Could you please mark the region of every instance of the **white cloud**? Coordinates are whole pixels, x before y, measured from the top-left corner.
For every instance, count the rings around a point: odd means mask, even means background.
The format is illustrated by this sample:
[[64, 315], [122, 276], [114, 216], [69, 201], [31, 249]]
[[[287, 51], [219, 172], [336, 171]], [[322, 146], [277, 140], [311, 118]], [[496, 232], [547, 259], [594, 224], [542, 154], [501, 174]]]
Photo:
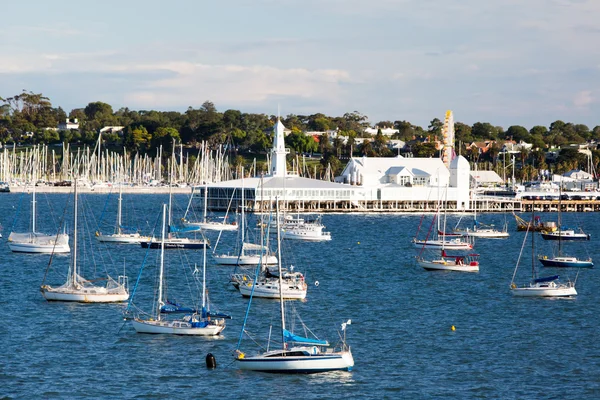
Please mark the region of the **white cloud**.
[[583, 91], [576, 93], [573, 99], [573, 105], [578, 108], [584, 108], [588, 106], [592, 103], [594, 102], [594, 97], [592, 96], [592, 92], [588, 90], [584, 91]]

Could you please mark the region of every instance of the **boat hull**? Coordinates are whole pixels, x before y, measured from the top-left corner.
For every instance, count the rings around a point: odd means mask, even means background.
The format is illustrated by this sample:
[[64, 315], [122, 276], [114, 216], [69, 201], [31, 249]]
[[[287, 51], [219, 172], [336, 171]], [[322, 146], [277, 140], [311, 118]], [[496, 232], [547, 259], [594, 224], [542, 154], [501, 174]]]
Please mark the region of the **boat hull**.
[[[193, 241], [165, 241], [164, 249], [202, 249], [206, 246], [210, 246], [206, 242], [202, 241]], [[161, 248], [161, 241], [155, 242], [150, 242], [144, 241], [140, 243], [142, 248], [159, 249]]]
[[318, 373], [332, 371], [351, 371], [354, 365], [354, 361], [351, 353], [348, 351], [337, 353], [320, 353], [315, 355], [293, 356], [272, 356], [264, 355], [245, 357], [236, 359], [237, 366], [242, 370], [248, 370], [262, 372], [276, 373], [305, 374]]
[[104, 288], [77, 290], [61, 290], [58, 288], [53, 288], [46, 286], [41, 288], [42, 294], [46, 300], [51, 301], [76, 302], [87, 303], [110, 303], [128, 301], [129, 295], [126, 291], [122, 291], [114, 293], [108, 291]]
[[551, 240], [574, 241], [586, 241], [591, 239], [590, 235], [582, 233], [566, 234], [565, 233], [559, 234], [559, 232], [553, 232], [549, 233], [542, 233], [541, 235], [544, 240]]
[[183, 225], [187, 228], [195, 228], [204, 230], [223, 231], [234, 231], [238, 230], [238, 224], [229, 224], [217, 223], [205, 222], [207, 223], [201, 222], [184, 222]]
[[546, 258], [540, 257], [539, 260], [544, 267], [569, 268], [593, 268], [594, 263], [590, 260], [577, 260], [579, 259], [569, 257], [569, 258], [560, 257], [552, 258]]
[[290, 240], [298, 240], [318, 242], [321, 241], [330, 241], [332, 240], [331, 236], [329, 232], [323, 232], [320, 234], [314, 234], [301, 232], [285, 231], [283, 235], [283, 239]]
[[[252, 293], [253, 283], [250, 282], [246, 284], [240, 284], [238, 288], [243, 297], [250, 297], [276, 299], [280, 299], [279, 287], [278, 283], [264, 283], [258, 282]], [[291, 300], [302, 300], [306, 298], [307, 290], [306, 284], [302, 285], [287, 285], [284, 283], [283, 291], [282, 295], [284, 299]]]
[[99, 234], [96, 238], [99, 242], [108, 243], [136, 244], [139, 244], [144, 241], [149, 241], [152, 239], [138, 234], [117, 234], [105, 235]]
[[470, 265], [472, 264], [457, 264], [452, 261], [437, 260], [431, 261], [419, 260], [418, 263], [423, 269], [430, 271], [446, 271], [469, 272], [479, 272], [479, 264]]
[[273, 255], [260, 257], [260, 255], [245, 255], [241, 256], [225, 255], [216, 255], [212, 257], [216, 263], [220, 265], [257, 265], [261, 263], [271, 265], [276, 265], [278, 261], [276, 256]]
[[530, 285], [531, 286], [519, 287], [512, 287], [511, 290], [512, 294], [517, 297], [573, 297], [577, 295], [575, 288], [576, 287], [564, 285], [557, 285], [553, 286]]
[[136, 319], [131, 322], [137, 333], [158, 334], [166, 334], [192, 336], [215, 336], [220, 334], [226, 326], [224, 325], [214, 325], [210, 324], [203, 327], [194, 327], [189, 323], [182, 321], [166, 321], [146, 320]]
[[459, 250], [471, 250], [474, 246], [470, 243], [451, 240], [452, 241], [448, 241], [435, 240], [427, 241], [415, 240], [414, 243], [417, 248], [423, 248], [423, 247], [431, 249]]
[[12, 252], [31, 253], [49, 254], [52, 253], [70, 253], [70, 248], [68, 244], [58, 245], [43, 245], [32, 243], [23, 243], [9, 242], [8, 244], [10, 249]]

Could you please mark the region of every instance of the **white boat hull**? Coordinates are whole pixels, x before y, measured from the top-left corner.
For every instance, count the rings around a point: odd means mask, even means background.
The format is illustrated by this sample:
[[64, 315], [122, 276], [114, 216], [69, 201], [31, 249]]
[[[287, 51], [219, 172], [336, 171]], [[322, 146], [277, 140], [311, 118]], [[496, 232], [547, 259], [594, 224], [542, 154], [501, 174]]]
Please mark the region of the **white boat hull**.
[[183, 225], [188, 228], [195, 228], [204, 230], [225, 231], [234, 231], [238, 230], [238, 224], [227, 224], [215, 222], [184, 222]]
[[514, 296], [521, 297], [573, 297], [577, 295], [577, 292], [574, 286], [564, 285], [539, 285], [533, 284], [528, 286], [522, 287], [511, 287], [511, 291]]
[[150, 237], [142, 236], [138, 233], [132, 234], [110, 234], [106, 235], [100, 234], [96, 236], [96, 239], [101, 242], [108, 243], [114, 243], [135, 244], [139, 244], [143, 241], [150, 241], [151, 239]]
[[215, 336], [220, 334], [226, 326], [224, 325], [216, 325], [211, 324], [204, 327], [194, 327], [189, 323], [182, 321], [170, 321], [144, 320], [136, 318], [132, 322], [134, 328], [138, 333], [159, 334], [185, 335], [188, 336]]
[[114, 292], [105, 290], [106, 288], [95, 288], [71, 289], [53, 288], [49, 286], [43, 286], [41, 289], [42, 294], [46, 300], [51, 301], [79, 302], [88, 303], [103, 303], [122, 302], [128, 300], [129, 296], [128, 292], [124, 290]]
[[241, 370], [246, 370], [275, 373], [316, 373], [341, 370], [346, 371], [351, 371], [354, 365], [354, 361], [350, 350], [336, 353], [320, 353], [308, 355], [294, 356], [295, 355], [278, 356], [267, 353], [263, 355], [251, 356], [242, 356], [235, 359], [236, 363]]
[[421, 248], [423, 247], [431, 249], [459, 250], [470, 250], [474, 247], [471, 243], [454, 240], [445, 241], [439, 240], [428, 240], [430, 241], [415, 240], [414, 243], [417, 248]]
[[332, 240], [331, 236], [329, 232], [314, 233], [309, 231], [295, 231], [285, 231], [283, 235], [283, 239], [290, 240], [318, 241], [328, 241]]
[[257, 265], [262, 262], [264, 264], [272, 265], [276, 265], [278, 261], [277, 257], [273, 255], [265, 256], [261, 257], [260, 255], [245, 255], [241, 256], [227, 255], [214, 255], [213, 258], [216, 263], [220, 265]]
[[467, 237], [484, 238], [507, 238], [511, 235], [509, 233], [504, 231], [490, 230], [469, 230], [462, 232], [463, 236]]
[[68, 235], [64, 234], [61, 234], [57, 236], [38, 236], [26, 241], [18, 241], [12, 240], [9, 234], [8, 243], [9, 247], [12, 252], [35, 253], [42, 253], [46, 254], [53, 253], [70, 253], [70, 247], [68, 241]]
[[[268, 282], [261, 282], [259, 281], [254, 289], [252, 293], [253, 283], [249, 282], [245, 284], [240, 284], [238, 288], [243, 297], [251, 297], [276, 299], [280, 299], [279, 286], [278, 281]], [[282, 295], [284, 299], [299, 300], [305, 299], [307, 292], [307, 286], [304, 282], [297, 284], [287, 284], [284, 282]]]
[[471, 272], [479, 272], [479, 264], [458, 264], [453, 261], [441, 260], [425, 261], [427, 260], [417, 260], [418, 264], [422, 267], [427, 270], [434, 271], [434, 270], [443, 271]]

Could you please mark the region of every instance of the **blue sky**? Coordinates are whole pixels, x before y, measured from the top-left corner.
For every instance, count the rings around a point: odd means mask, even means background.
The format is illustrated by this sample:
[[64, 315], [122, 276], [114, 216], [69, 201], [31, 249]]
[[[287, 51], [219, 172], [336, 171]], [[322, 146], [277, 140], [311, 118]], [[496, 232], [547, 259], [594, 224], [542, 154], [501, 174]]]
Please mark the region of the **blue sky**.
[[511, 125], [548, 125], [556, 119], [593, 126], [600, 125], [600, 1], [594, 0], [253, 0], [206, 1], [108, 0], [97, 2], [64, 0], [7, 2], [2, 6], [3, 23], [0, 27], [0, 96], [8, 97], [26, 90], [43, 94], [67, 111], [100, 100], [118, 108], [186, 111], [189, 106], [196, 108], [209, 99], [221, 111], [237, 109], [243, 112], [276, 114], [279, 107], [282, 115], [323, 113], [332, 117], [358, 111], [374, 123], [384, 120], [405, 120], [426, 128], [433, 117], [443, 119], [446, 110], [453, 110], [456, 122], [487, 122], [507, 128]]

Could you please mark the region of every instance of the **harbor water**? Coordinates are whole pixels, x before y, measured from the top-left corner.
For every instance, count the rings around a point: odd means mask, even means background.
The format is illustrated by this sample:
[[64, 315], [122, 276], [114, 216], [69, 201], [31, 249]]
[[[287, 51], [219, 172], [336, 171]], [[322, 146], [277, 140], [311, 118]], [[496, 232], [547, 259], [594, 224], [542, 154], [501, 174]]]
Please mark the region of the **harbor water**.
[[[276, 399], [487, 398], [522, 399], [557, 398], [596, 399], [600, 397], [600, 290], [599, 266], [588, 270], [546, 270], [576, 280], [577, 298], [556, 300], [512, 298], [509, 287], [525, 233], [517, 232], [514, 217], [509, 214], [480, 214], [478, 220], [500, 227], [507, 221], [511, 236], [507, 239], [477, 239], [474, 251], [480, 254], [480, 273], [427, 272], [416, 265], [418, 250], [410, 243], [421, 223], [421, 236], [426, 235], [432, 215], [401, 214], [325, 214], [322, 219], [333, 239], [330, 243], [285, 242], [285, 253], [310, 284], [306, 301], [295, 304], [305, 323], [319, 336], [335, 343], [342, 323], [351, 320], [346, 332], [355, 360], [354, 371], [304, 375], [276, 375], [238, 370], [232, 361], [248, 302], [228, 282], [232, 267], [218, 266], [208, 259], [208, 287], [213, 308], [233, 315], [221, 337], [213, 338], [137, 334], [121, 314], [126, 305], [47, 303], [38, 290], [48, 269], [48, 284], [64, 284], [69, 256], [55, 256], [49, 269], [50, 256], [11, 253], [6, 242], [11, 229], [24, 233], [29, 227], [29, 195], [0, 194], [0, 221], [3, 237], [0, 241], [0, 302], [5, 320], [0, 326], [0, 398], [170, 398]], [[114, 264], [114, 274], [126, 272], [132, 289], [147, 253], [147, 266], [156, 265], [157, 251], [129, 245], [113, 245], [105, 262]], [[564, 213], [563, 224], [581, 227], [592, 236], [589, 242], [568, 244], [569, 251], [583, 257], [589, 255], [600, 264], [600, 215], [595, 213]], [[279, 303], [255, 298], [250, 311], [248, 329], [256, 341], [265, 342], [271, 325], [277, 328]], [[147, 233], [155, 224], [168, 194], [124, 195], [134, 207], [137, 226]], [[38, 196], [38, 231], [52, 232], [63, 213], [68, 194], [42, 194]], [[88, 212], [98, 218], [106, 208], [104, 218], [114, 221], [114, 202], [105, 207], [107, 194], [84, 194]], [[531, 276], [531, 251], [526, 244], [516, 282], [523, 285]], [[219, 251], [232, 248], [237, 234], [225, 231], [218, 242]], [[180, 218], [187, 205], [186, 195], [175, 195], [174, 218]], [[551, 253], [551, 244], [538, 239], [536, 253]], [[217, 368], [207, 370], [204, 359], [209, 352], [215, 356]], [[187, 257], [201, 266], [202, 251], [190, 250]], [[459, 215], [448, 215], [448, 227], [458, 223]], [[542, 219], [557, 221], [556, 213], [544, 213]], [[91, 218], [83, 224], [89, 231], [97, 228]], [[214, 248], [217, 233], [208, 234]]]

